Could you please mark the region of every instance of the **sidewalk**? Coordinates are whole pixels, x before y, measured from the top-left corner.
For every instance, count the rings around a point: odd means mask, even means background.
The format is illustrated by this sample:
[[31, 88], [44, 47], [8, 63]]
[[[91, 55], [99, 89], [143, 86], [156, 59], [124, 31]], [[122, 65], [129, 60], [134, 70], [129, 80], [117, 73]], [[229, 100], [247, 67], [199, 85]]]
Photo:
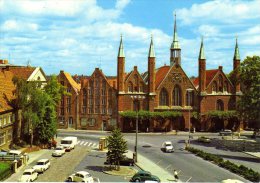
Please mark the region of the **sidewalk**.
[[[151, 172], [151, 174], [158, 176], [160, 178], [161, 182], [181, 182], [180, 180], [176, 180], [174, 177], [174, 175], [169, 173], [153, 162], [146, 158], [140, 154], [138, 154], [138, 162], [136, 164], [140, 169]], [[133, 158], [133, 152], [128, 150], [128, 153], [126, 155], [127, 157], [132, 158]]]
[[243, 152], [245, 153], [260, 159], [260, 152]]

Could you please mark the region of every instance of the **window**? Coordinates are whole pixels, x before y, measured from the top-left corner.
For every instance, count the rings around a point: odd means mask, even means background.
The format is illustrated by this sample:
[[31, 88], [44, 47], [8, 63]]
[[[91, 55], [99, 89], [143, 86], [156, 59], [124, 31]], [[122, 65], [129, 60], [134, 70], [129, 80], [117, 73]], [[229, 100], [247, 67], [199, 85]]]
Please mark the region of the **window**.
[[68, 97], [67, 100], [67, 105], [71, 105], [71, 97]]
[[138, 85], [138, 75], [135, 75], [134, 78], [134, 84], [137, 85]]
[[87, 106], [87, 92], [85, 88], [83, 90], [83, 105], [84, 107]]
[[104, 96], [105, 96], [106, 91], [104, 90], [106, 89], [102, 89], [101, 91], [101, 95]]
[[3, 120], [3, 126], [7, 125], [6, 124], [6, 117], [4, 115]]
[[172, 97], [173, 101], [171, 102], [173, 102], [173, 106], [181, 106], [182, 104], [182, 99], [181, 90], [179, 86], [180, 85], [176, 85], [174, 88]]
[[67, 113], [71, 114], [69, 113], [71, 113], [71, 108], [69, 107], [67, 107]]
[[59, 123], [63, 125], [65, 122], [65, 117], [59, 117]]
[[107, 108], [103, 107], [102, 108], [101, 114], [106, 114], [106, 109]]
[[227, 93], [229, 92], [228, 83], [229, 82], [225, 81], [224, 86], [224, 92]]
[[219, 77], [219, 92], [223, 92], [223, 78], [220, 74]]
[[168, 93], [165, 88], [163, 88], [160, 93], [159, 101], [159, 105], [162, 106], [168, 106]]
[[103, 105], [107, 104], [106, 103], [106, 99], [104, 98], [102, 98], [101, 103]]
[[11, 124], [12, 122], [11, 117], [11, 113], [8, 117], [8, 124]]
[[212, 85], [212, 92], [213, 94], [217, 92], [217, 82], [215, 80]]
[[194, 104], [194, 92], [192, 91], [186, 91], [186, 106], [193, 106]]
[[109, 107], [108, 110], [108, 114], [110, 114], [111, 116], [112, 112], [112, 107]]
[[216, 106], [217, 104], [216, 109], [220, 111], [224, 111], [224, 105], [223, 101], [219, 99], [218, 101], [217, 99], [217, 103]]
[[7, 140], [8, 142], [12, 141], [13, 135], [13, 131], [11, 129], [7, 131]]
[[82, 109], [82, 113], [85, 114], [86, 114], [87, 110], [88, 109], [84, 106]]
[[64, 106], [64, 97], [62, 95], [61, 101], [61, 105]]
[[133, 86], [132, 82], [129, 82], [128, 85], [128, 92], [133, 92]]
[[64, 107], [61, 107], [60, 110], [60, 115], [64, 115]]
[[89, 118], [88, 122], [89, 120], [89, 126], [95, 126], [95, 121], [97, 121], [93, 118]]
[[69, 86], [67, 86], [67, 92], [70, 93], [71, 91], [71, 87]]
[[144, 89], [143, 84], [140, 84], [139, 88], [139, 92], [144, 92]]
[[102, 87], [105, 91], [106, 87], [106, 81], [107, 80], [103, 79], [102, 83]]
[[0, 146], [4, 145], [5, 143], [5, 132], [1, 132], [0, 135]]
[[87, 118], [81, 118], [81, 126], [83, 127], [87, 126]]

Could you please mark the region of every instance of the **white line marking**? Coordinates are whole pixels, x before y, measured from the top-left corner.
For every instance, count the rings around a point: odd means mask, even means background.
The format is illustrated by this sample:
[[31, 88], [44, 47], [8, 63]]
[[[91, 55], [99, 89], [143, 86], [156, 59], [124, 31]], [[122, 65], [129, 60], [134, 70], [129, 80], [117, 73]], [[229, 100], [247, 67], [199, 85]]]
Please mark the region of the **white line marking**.
[[89, 143], [88, 146], [91, 146], [92, 144], [93, 143]]
[[78, 144], [82, 141], [78, 141], [77, 144]]
[[81, 141], [80, 145], [83, 145], [84, 143], [84, 141]]
[[85, 146], [89, 143], [87, 142], [83, 145]]

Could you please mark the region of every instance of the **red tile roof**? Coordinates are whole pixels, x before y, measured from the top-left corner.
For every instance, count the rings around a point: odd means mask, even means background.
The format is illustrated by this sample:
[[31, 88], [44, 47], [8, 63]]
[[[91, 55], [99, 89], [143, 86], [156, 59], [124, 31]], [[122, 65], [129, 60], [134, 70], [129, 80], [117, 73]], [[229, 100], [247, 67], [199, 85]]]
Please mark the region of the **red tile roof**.
[[163, 80], [168, 72], [170, 68], [170, 66], [163, 66], [161, 67], [156, 70], [155, 81], [155, 88], [157, 88]]
[[[217, 69], [213, 69], [215, 70], [206, 70], [206, 88], [209, 84], [213, 79], [219, 70]], [[198, 87], [199, 83], [199, 78], [198, 77], [194, 79], [193, 82], [194, 86], [197, 87]]]
[[14, 95], [15, 89], [15, 85], [14, 85], [12, 80], [13, 78], [13, 73], [9, 71], [4, 70], [0, 70], [0, 112], [3, 112], [7, 110], [11, 110], [13, 109], [9, 102], [16, 97]]
[[21, 78], [27, 80], [28, 80], [31, 75], [36, 68], [34, 67], [9, 67], [9, 69], [14, 75], [15, 76], [19, 78]]

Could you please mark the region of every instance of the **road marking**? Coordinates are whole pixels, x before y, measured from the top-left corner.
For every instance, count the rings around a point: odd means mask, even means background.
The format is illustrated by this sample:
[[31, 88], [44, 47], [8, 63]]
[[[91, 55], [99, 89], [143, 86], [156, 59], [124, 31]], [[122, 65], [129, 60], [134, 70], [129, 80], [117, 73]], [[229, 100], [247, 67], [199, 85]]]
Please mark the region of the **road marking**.
[[83, 145], [85, 146], [89, 143], [87, 142]]
[[166, 170], [170, 167], [172, 166], [170, 165], [169, 164], [166, 168]]
[[95, 147], [96, 145], [96, 143], [93, 143], [92, 147]]
[[82, 142], [78, 145], [80, 145], [84, 144], [84, 141], [80, 141]]
[[91, 146], [92, 144], [93, 143], [89, 143], [88, 146]]
[[78, 144], [82, 141], [78, 141], [77, 144]]
[[159, 165], [159, 163], [163, 160], [160, 160], [155, 164]]

